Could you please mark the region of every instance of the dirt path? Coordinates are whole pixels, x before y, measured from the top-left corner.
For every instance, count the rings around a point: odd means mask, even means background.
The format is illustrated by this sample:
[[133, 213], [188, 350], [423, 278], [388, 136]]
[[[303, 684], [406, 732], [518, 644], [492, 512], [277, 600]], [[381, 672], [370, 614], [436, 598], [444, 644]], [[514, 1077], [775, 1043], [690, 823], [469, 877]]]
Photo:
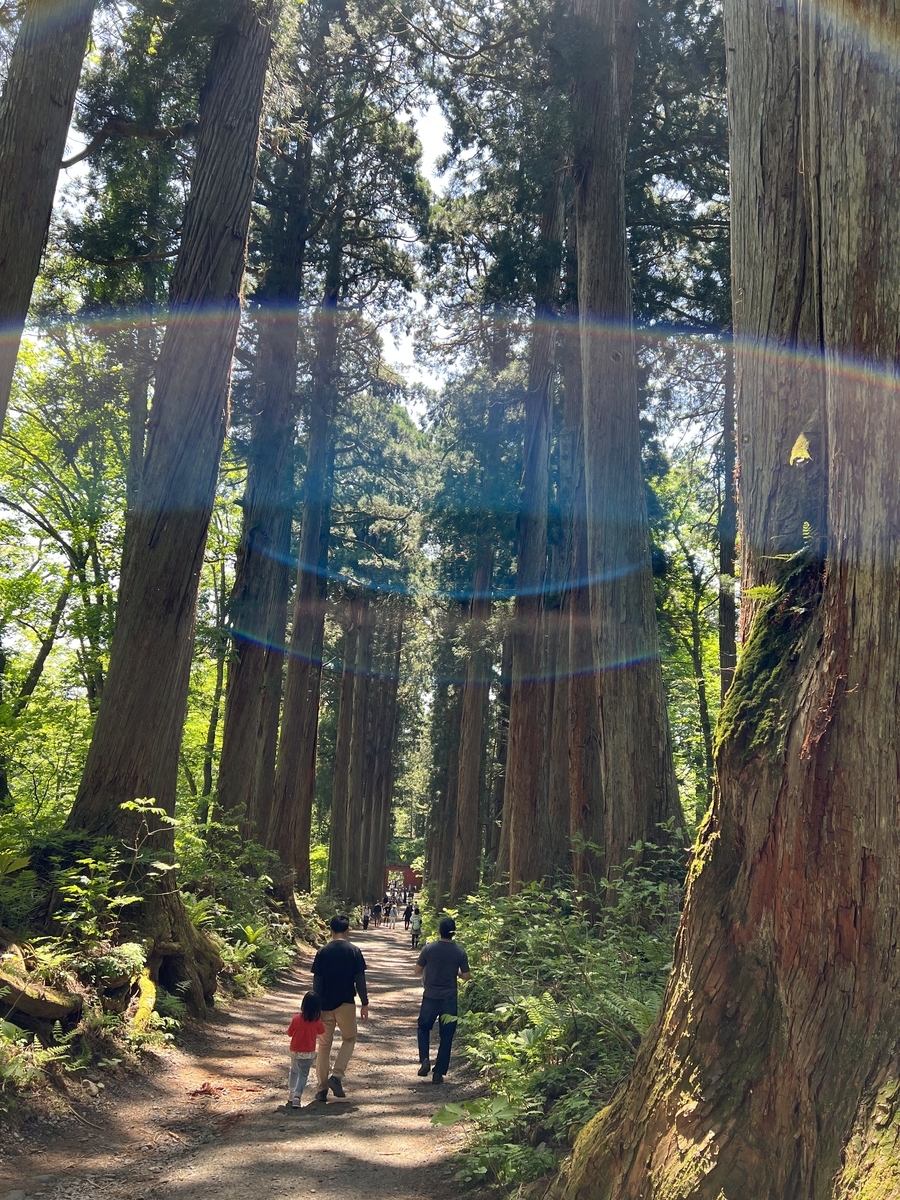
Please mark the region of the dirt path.
[[352, 934], [367, 958], [372, 1017], [361, 1031], [345, 1080], [346, 1101], [315, 1102], [312, 1073], [300, 1111], [286, 1107], [287, 1043], [284, 1030], [311, 978], [305, 961], [264, 996], [216, 1013], [211, 1023], [192, 1030], [181, 1047], [156, 1056], [142, 1075], [111, 1083], [91, 1101], [92, 1084], [84, 1083], [86, 1103], [77, 1105], [82, 1116], [31, 1124], [18, 1135], [0, 1139], [0, 1200], [42, 1196], [50, 1200], [238, 1200], [258, 1196], [273, 1200], [441, 1200], [455, 1193], [451, 1157], [457, 1134], [430, 1124], [431, 1115], [443, 1102], [472, 1094], [474, 1087], [451, 1074], [440, 1089], [416, 1076], [415, 1018], [420, 996], [407, 935], [401, 930]]

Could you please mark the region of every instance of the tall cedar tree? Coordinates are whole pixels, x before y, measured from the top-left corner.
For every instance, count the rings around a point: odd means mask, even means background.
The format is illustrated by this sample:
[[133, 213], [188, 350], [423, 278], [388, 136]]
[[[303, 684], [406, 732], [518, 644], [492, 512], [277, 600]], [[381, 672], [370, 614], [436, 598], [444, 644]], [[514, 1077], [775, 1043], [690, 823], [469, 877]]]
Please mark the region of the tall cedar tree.
[[53, 201], [96, 0], [29, 0], [23, 15], [0, 102], [0, 432], [4, 423], [19, 344], [50, 221]]
[[890, 235], [897, 221], [900, 88], [890, 47], [900, 34], [896, 13], [874, 4], [773, 8], [735, 0], [726, 9], [732, 136], [736, 367], [744, 579], [766, 590], [749, 598], [755, 614], [722, 716], [717, 754], [718, 789], [693, 865], [672, 975], [659, 1019], [641, 1049], [630, 1083], [581, 1135], [562, 1195], [570, 1199], [718, 1200], [725, 1195], [752, 1195], [755, 1200], [834, 1200], [891, 1195], [896, 1189], [900, 1043], [894, 915], [898, 885], [898, 687], [900, 683], [900, 630], [897, 619], [900, 442], [895, 427], [900, 320], [900, 242]]
[[636, 841], [654, 841], [661, 823], [680, 816], [659, 658], [647, 512], [642, 475], [639, 413], [626, 237], [624, 154], [633, 61], [633, 14], [628, 4], [617, 6], [614, 0], [576, 0], [574, 12], [583, 34], [576, 81], [574, 157], [579, 318], [581, 338], [585, 479], [592, 634], [599, 703], [603, 792], [606, 808], [605, 848], [608, 871], [624, 862]]
[[[174, 811], [179, 749], [187, 699], [195, 605], [226, 422], [231, 363], [240, 316], [240, 301], [262, 102], [276, 1], [235, 0], [214, 42], [199, 115], [196, 154], [179, 255], [171, 286], [168, 326], [158, 365], [141, 488], [128, 522], [117, 617], [108, 677], [79, 792], [67, 824], [69, 829], [93, 835], [135, 836], [135, 816], [121, 811], [121, 803], [148, 796], [170, 814]], [[203, 1011], [215, 988], [217, 954], [190, 924], [172, 888], [147, 894], [135, 923], [155, 941], [149, 964], [171, 988], [181, 983], [194, 1010]], [[163, 850], [171, 846], [171, 831], [164, 827], [155, 833], [154, 844]]]

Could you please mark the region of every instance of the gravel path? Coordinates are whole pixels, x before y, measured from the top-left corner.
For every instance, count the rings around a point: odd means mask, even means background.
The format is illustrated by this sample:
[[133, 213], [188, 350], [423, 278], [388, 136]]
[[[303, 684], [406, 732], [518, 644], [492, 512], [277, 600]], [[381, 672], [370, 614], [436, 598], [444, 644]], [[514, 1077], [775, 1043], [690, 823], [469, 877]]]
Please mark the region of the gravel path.
[[456, 1194], [451, 1156], [459, 1135], [455, 1130], [431, 1126], [430, 1117], [441, 1104], [473, 1093], [473, 1084], [448, 1080], [440, 1089], [416, 1076], [415, 1018], [421, 994], [406, 933], [401, 930], [352, 934], [367, 958], [371, 1008], [344, 1080], [347, 1099], [315, 1102], [312, 1072], [300, 1111], [286, 1107], [287, 1024], [310, 982], [308, 962], [301, 965], [264, 996], [216, 1013], [211, 1023], [192, 1029], [181, 1048], [159, 1055], [143, 1075], [111, 1085], [94, 1098], [87, 1083], [80, 1118], [26, 1129], [0, 1143], [0, 1200], [42, 1196], [54, 1200], [240, 1200], [258, 1196], [273, 1200], [439, 1200]]

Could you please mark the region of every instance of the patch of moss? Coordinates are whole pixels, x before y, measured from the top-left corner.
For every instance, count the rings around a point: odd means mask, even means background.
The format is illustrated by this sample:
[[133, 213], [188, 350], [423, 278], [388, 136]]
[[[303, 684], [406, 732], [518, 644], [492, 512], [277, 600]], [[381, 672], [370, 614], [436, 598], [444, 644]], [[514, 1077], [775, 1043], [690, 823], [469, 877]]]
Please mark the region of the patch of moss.
[[843, 1167], [836, 1180], [833, 1195], [836, 1200], [895, 1200], [900, 1192], [900, 1080], [894, 1079], [882, 1087], [876, 1095], [865, 1120], [858, 1127], [846, 1148]]
[[813, 559], [804, 551], [788, 560], [776, 581], [773, 598], [759, 607], [740, 658], [733, 682], [723, 704], [716, 732], [717, 750], [726, 744], [745, 761], [756, 752], [768, 753], [773, 759], [780, 752], [785, 718], [782, 696], [798, 657], [804, 637], [816, 608], [821, 590], [821, 561]]

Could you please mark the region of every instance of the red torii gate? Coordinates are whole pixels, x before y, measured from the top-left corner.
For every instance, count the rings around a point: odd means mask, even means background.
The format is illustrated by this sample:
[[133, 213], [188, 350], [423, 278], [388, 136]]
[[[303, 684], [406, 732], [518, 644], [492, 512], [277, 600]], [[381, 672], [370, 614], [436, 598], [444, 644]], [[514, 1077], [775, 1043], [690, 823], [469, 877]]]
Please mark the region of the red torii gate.
[[388, 882], [391, 874], [402, 874], [404, 887], [418, 892], [422, 886], [422, 875], [407, 865], [396, 864], [386, 866], [384, 874], [384, 889], [387, 890]]

